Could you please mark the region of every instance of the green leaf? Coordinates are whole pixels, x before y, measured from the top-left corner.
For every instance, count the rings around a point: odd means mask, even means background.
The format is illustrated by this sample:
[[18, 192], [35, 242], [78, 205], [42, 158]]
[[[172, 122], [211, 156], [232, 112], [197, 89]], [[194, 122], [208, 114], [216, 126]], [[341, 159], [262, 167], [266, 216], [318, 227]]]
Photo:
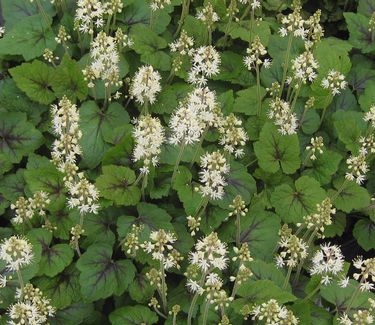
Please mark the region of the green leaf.
[[343, 14], [348, 27], [349, 33], [349, 42], [355, 47], [359, 49], [364, 53], [372, 53], [375, 49], [375, 45], [372, 39], [372, 34], [368, 27], [369, 22], [369, 18], [359, 13], [345, 12]]
[[26, 93], [29, 98], [39, 103], [48, 105], [54, 101], [56, 97], [52, 89], [52, 85], [56, 83], [56, 73], [54, 69], [46, 64], [35, 59], [32, 63], [24, 63], [21, 65], [11, 69], [9, 71], [17, 85], [20, 89]]
[[333, 37], [329, 37], [323, 39], [318, 43], [314, 50], [314, 55], [316, 59], [319, 63], [318, 71], [321, 76], [325, 77], [330, 70], [334, 69], [338, 71], [345, 75], [350, 71], [351, 65], [350, 59], [348, 54], [352, 47], [345, 41]]
[[350, 303], [350, 307], [355, 309], [363, 306], [367, 302], [368, 298], [372, 297], [372, 292], [363, 292], [355, 297], [357, 299], [351, 299], [356, 290], [358, 286], [358, 282], [354, 280], [350, 280], [348, 286], [344, 288], [340, 287], [335, 281], [328, 286], [322, 286], [320, 291], [322, 298], [332, 304], [337, 308], [345, 309]]
[[334, 126], [337, 132], [339, 139], [344, 143], [346, 148], [350, 151], [354, 153], [358, 153], [359, 145], [358, 140], [363, 133], [366, 129], [366, 124], [363, 120], [363, 114], [359, 112], [347, 111], [338, 111], [333, 115], [334, 119]]
[[134, 205], [138, 203], [140, 199], [141, 195], [140, 189], [136, 186], [130, 184], [134, 183], [136, 177], [134, 171], [127, 167], [111, 165], [107, 165], [102, 167], [103, 174], [99, 176], [96, 180], [96, 186], [97, 186], [101, 196], [112, 201], [116, 204], [121, 205]]
[[285, 174], [293, 174], [300, 166], [300, 159], [299, 155], [300, 153], [298, 135], [281, 135], [273, 124], [267, 122], [263, 127], [259, 137], [259, 141], [254, 144], [254, 150], [259, 162], [259, 166], [267, 172], [275, 173], [281, 168]]
[[158, 320], [158, 316], [148, 308], [144, 306], [140, 305], [134, 306], [127, 306], [119, 308], [114, 311], [109, 315], [109, 319], [112, 325], [128, 325], [143, 324], [148, 325], [155, 324]]
[[357, 241], [361, 247], [367, 251], [368, 251], [375, 248], [375, 223], [373, 222], [369, 219], [362, 219], [357, 222], [356, 223], [353, 230], [353, 235], [357, 240]]
[[[258, 101], [257, 92], [257, 86], [253, 86], [243, 90], [240, 90], [236, 93], [238, 97], [236, 97], [233, 108], [233, 112], [243, 113], [246, 115], [257, 115], [257, 105]], [[261, 87], [261, 100], [266, 94], [266, 93], [265, 89]]]
[[183, 203], [184, 209], [187, 215], [193, 215], [198, 207], [202, 199], [201, 195], [195, 191], [195, 186], [192, 182], [192, 175], [188, 168], [184, 167], [185, 166], [180, 166], [177, 174], [173, 184], [172, 183], [172, 188], [176, 190], [178, 194], [179, 200]]
[[11, 202], [15, 202], [20, 196], [24, 196], [25, 195], [24, 190], [25, 186], [24, 173], [24, 169], [18, 169], [16, 173], [12, 174], [8, 174], [2, 178], [0, 180], [0, 193], [7, 201]]
[[171, 114], [177, 107], [179, 102], [182, 101], [188, 92], [191, 87], [184, 83], [180, 83], [176, 82], [171, 85], [166, 85], [162, 90], [158, 96], [158, 100], [150, 107], [151, 111], [157, 114], [164, 114], [166, 113]]
[[103, 133], [113, 130], [129, 122], [129, 115], [120, 105], [115, 103], [110, 105], [106, 111], [101, 110], [94, 101], [89, 101], [83, 103], [80, 109], [80, 124], [82, 132], [82, 137], [80, 142], [82, 147], [82, 163], [90, 168], [96, 167], [101, 161], [105, 152], [106, 152], [109, 146], [104, 140]]
[[295, 188], [293, 188], [288, 185], [284, 184], [277, 186], [271, 196], [271, 203], [275, 208], [277, 213], [285, 223], [297, 223], [302, 222], [302, 218], [307, 215], [315, 212], [317, 204], [322, 202], [326, 196], [325, 191], [320, 187], [320, 183], [311, 177], [303, 176], [295, 181]]
[[358, 104], [359, 103], [362, 110], [363, 111], [367, 112], [371, 106], [372, 106], [375, 101], [374, 95], [375, 91], [375, 82], [373, 81], [369, 81], [371, 82], [368, 82], [365, 88], [363, 93], [360, 96], [358, 100]]
[[[77, 302], [69, 306], [62, 310], [58, 310], [55, 316], [51, 320], [51, 325], [68, 325], [85, 324], [87, 320], [87, 324], [93, 323], [89, 321], [90, 317], [97, 316], [96, 312], [92, 304], [85, 304], [81, 302]], [[96, 321], [99, 321], [98, 317], [96, 317]]]
[[184, 20], [182, 30], [185, 30], [188, 35], [194, 39], [196, 45], [204, 45], [206, 41], [207, 29], [207, 28], [202, 21], [190, 15], [187, 15]]
[[121, 295], [126, 290], [128, 286], [133, 280], [135, 273], [135, 268], [131, 261], [127, 260], [112, 260], [112, 247], [104, 242], [100, 244], [95, 244], [90, 246], [85, 253], [81, 256], [77, 262], [77, 267], [81, 272], [79, 279], [81, 287], [81, 292], [85, 300], [90, 301], [94, 301], [102, 298], [106, 298], [112, 295]]
[[147, 64], [152, 65], [155, 69], [159, 69], [163, 71], [166, 71], [170, 69], [170, 56], [159, 50], [166, 48], [168, 44], [166, 40], [156, 34], [153, 30], [143, 24], [139, 24], [132, 27], [130, 34], [134, 42], [132, 47], [135, 51], [137, 53], [141, 55], [141, 61]]
[[63, 175], [50, 163], [50, 167], [44, 167], [26, 170], [24, 176], [27, 184], [29, 188], [33, 193], [37, 191], [44, 191], [49, 194], [49, 198], [51, 202], [48, 207], [49, 209], [56, 210], [63, 208], [66, 203], [66, 199], [64, 187]]
[[152, 230], [157, 230], [161, 229], [168, 230], [174, 232], [174, 229], [171, 223], [171, 216], [163, 209], [158, 207], [157, 205], [142, 202], [137, 205], [137, 209], [139, 217], [138, 217], [137, 221], [146, 225]]
[[26, 114], [15, 112], [5, 112], [1, 113], [0, 126], [0, 154], [3, 154], [9, 162], [16, 163], [20, 162], [23, 156], [25, 156], [41, 146], [43, 142], [43, 136], [31, 123], [26, 120]]
[[[270, 280], [276, 285], [281, 288], [283, 288], [284, 283], [285, 279], [285, 275], [283, 274], [282, 270], [277, 268], [274, 262], [268, 263], [265, 262], [261, 260], [254, 260], [249, 265], [253, 274], [252, 278], [258, 280]], [[288, 291], [291, 291], [291, 288], [289, 284], [288, 287]]]
[[222, 199], [218, 201], [218, 205], [223, 209], [227, 209], [229, 205], [233, 203], [233, 199], [238, 195], [241, 195], [245, 203], [249, 203], [254, 193], [256, 193], [256, 183], [254, 179], [247, 171], [246, 167], [239, 163], [232, 161], [230, 164], [230, 171], [226, 177], [227, 185], [224, 189], [225, 194]]
[[275, 299], [281, 304], [294, 301], [297, 299], [294, 295], [282, 289], [271, 281], [269, 280], [248, 280], [239, 286], [237, 292], [239, 296], [246, 298], [253, 303], [261, 303], [270, 299]]
[[45, 229], [34, 229], [33, 231], [29, 232], [28, 237], [32, 236], [40, 245], [42, 250], [41, 261], [40, 259], [39, 275], [46, 275], [50, 277], [53, 277], [60, 273], [72, 262], [74, 253], [72, 248], [67, 244], [58, 244], [51, 246], [52, 234], [49, 230]]
[[325, 226], [324, 235], [327, 238], [331, 238], [337, 236], [342, 236], [345, 230], [346, 226], [346, 214], [343, 213], [339, 211], [333, 216], [332, 217], [332, 224], [327, 226]]
[[59, 66], [57, 67], [55, 72], [56, 76], [52, 85], [53, 90], [58, 98], [62, 98], [64, 96], [68, 97], [72, 101], [78, 99], [82, 101], [87, 97], [88, 91], [87, 83], [84, 79], [83, 73], [78, 64], [75, 60], [70, 58], [68, 55], [65, 55], [62, 60]]
[[370, 196], [367, 190], [354, 182], [354, 181], [343, 180], [341, 179], [337, 179], [332, 183], [337, 191], [329, 190], [330, 197], [335, 197], [333, 203], [336, 208], [348, 213], [354, 210], [361, 209], [369, 206], [370, 202]]
[[[17, 26], [21, 22], [25, 19], [29, 18], [31, 16], [37, 15], [40, 11], [37, 4], [29, 1], [19, 0], [2, 0], [2, 13], [3, 17], [6, 17], [5, 22], [5, 26], [7, 30], [11, 30], [12, 28]], [[53, 17], [55, 13], [54, 5], [50, 1], [45, 1], [40, 3], [44, 11], [48, 16]]]
[[128, 288], [129, 294], [132, 299], [138, 303], [147, 303], [152, 297], [154, 293], [155, 289], [153, 286], [151, 286], [149, 281], [143, 273], [136, 274], [136, 275], [134, 279], [130, 284]]
[[334, 151], [325, 148], [322, 154], [317, 153], [317, 159], [310, 162], [313, 164], [311, 169], [306, 170], [305, 174], [314, 177], [322, 185], [328, 184], [331, 182], [331, 178], [337, 171], [340, 163], [342, 159], [342, 155]]
[[369, 18], [372, 16], [373, 12], [375, 12], [375, 3], [371, 0], [360, 0], [358, 3], [358, 5], [357, 12], [366, 16]]
[[[91, 244], [95, 243], [104, 242], [111, 245], [115, 243], [115, 236], [112, 230], [116, 224], [117, 214], [117, 210], [109, 208], [107, 208], [100, 213], [100, 217], [97, 215], [92, 214], [88, 214], [85, 218], [85, 223], [84, 227], [85, 231], [85, 244]], [[100, 236], [97, 235], [100, 234]]]
[[[240, 39], [246, 42], [254, 41], [253, 40], [256, 34], [259, 38], [264, 46], [267, 46], [271, 33], [270, 29], [269, 22], [265, 21], [258, 21], [253, 27], [252, 33], [249, 32], [249, 28], [250, 22], [248, 21], [243, 21], [241, 22], [232, 22], [231, 27], [229, 31], [229, 35], [234, 39]], [[225, 32], [226, 25], [222, 24], [220, 29]], [[250, 40], [250, 35], [252, 37]]]
[[53, 277], [40, 277], [35, 279], [35, 283], [43, 292], [43, 293], [53, 301], [53, 306], [58, 309], [62, 309], [67, 307], [71, 305], [72, 303], [80, 301], [82, 297], [80, 293], [79, 276], [79, 272], [76, 268], [74, 264], [72, 264], [61, 272], [61, 273]]
[[44, 14], [39, 14], [27, 17], [26, 17], [19, 21], [17, 23], [9, 32], [5, 33], [5, 35], [0, 41], [0, 57], [6, 55], [22, 55], [26, 61], [31, 60], [42, 55], [45, 49], [47, 48], [53, 51], [56, 47], [55, 35], [50, 27], [52, 22], [51, 18]]
[[[18, 88], [14, 80], [10, 78], [7, 79], [0, 80], [0, 113], [3, 109], [10, 112], [22, 112], [27, 114], [27, 119], [35, 125], [39, 124], [42, 118], [41, 115], [49, 109], [44, 105], [38, 104], [33, 101], [22, 91]], [[32, 107], [32, 109], [29, 108]]]

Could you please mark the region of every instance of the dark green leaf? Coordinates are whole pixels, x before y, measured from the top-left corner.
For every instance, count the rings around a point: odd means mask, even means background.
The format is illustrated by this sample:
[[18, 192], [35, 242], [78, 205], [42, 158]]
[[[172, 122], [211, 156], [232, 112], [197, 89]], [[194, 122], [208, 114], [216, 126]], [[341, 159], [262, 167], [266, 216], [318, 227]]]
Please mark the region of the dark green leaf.
[[370, 196], [367, 190], [359, 185], [352, 181], [338, 179], [333, 182], [334, 186], [337, 191], [329, 190], [329, 195], [335, 198], [333, 202], [334, 206], [339, 209], [347, 213], [353, 210], [367, 207], [370, 203]]
[[155, 324], [158, 320], [158, 316], [148, 308], [141, 305], [137, 305], [135, 306], [128, 306], [119, 308], [112, 312], [109, 316], [110, 321], [112, 325], [128, 325], [143, 324], [148, 325]]
[[259, 141], [254, 144], [254, 150], [259, 162], [259, 166], [266, 171], [274, 173], [278, 171], [280, 167], [285, 173], [290, 174], [294, 173], [300, 166], [300, 159], [299, 155], [300, 153], [298, 135], [281, 135], [273, 124], [267, 122], [262, 129], [260, 134]]
[[111, 165], [107, 165], [102, 167], [103, 174], [99, 176], [96, 180], [96, 184], [101, 196], [114, 202], [119, 205], [134, 205], [138, 203], [141, 195], [140, 190], [137, 186], [132, 185], [135, 180], [135, 175], [134, 171], [127, 167]]
[[[233, 108], [233, 112], [243, 113], [246, 115], [256, 115], [257, 113], [257, 105], [258, 101], [257, 92], [257, 88], [258, 87], [254, 86], [248, 88], [244, 90], [241, 90], [236, 93], [238, 97], [235, 100]], [[261, 88], [261, 99], [265, 96], [266, 92], [264, 88]]]
[[372, 36], [371, 32], [368, 27], [369, 22], [369, 18], [359, 13], [346, 12], [342, 15], [344, 15], [348, 28], [350, 34], [349, 41], [355, 47], [359, 49], [364, 53], [369, 53], [375, 51], [375, 45], [372, 40]]
[[52, 86], [56, 83], [56, 73], [54, 69], [46, 64], [35, 59], [32, 63], [24, 63], [21, 65], [11, 69], [9, 71], [17, 85], [20, 89], [26, 93], [29, 98], [39, 103], [44, 104], [50, 104], [55, 100], [56, 96], [52, 90]]
[[87, 81], [84, 80], [83, 74], [77, 62], [73, 59], [72, 59], [67, 55], [65, 55], [62, 60], [60, 64], [57, 68], [55, 72], [56, 76], [52, 85], [52, 88], [58, 98], [65, 96], [71, 100], [71, 101], [75, 101], [77, 97], [81, 102], [85, 99], [88, 93]]
[[375, 249], [375, 223], [368, 219], [360, 219], [355, 225], [353, 231], [353, 235], [357, 240], [360, 246], [367, 251], [371, 249]]
[[[51, 325], [70, 325], [83, 324], [90, 319], [89, 318], [93, 316], [97, 316], [96, 312], [92, 304], [85, 304], [81, 302], [76, 303], [71, 305], [62, 310], [58, 310], [55, 316], [51, 320]], [[98, 316], [96, 320], [99, 321]]]
[[42, 277], [35, 279], [37, 287], [41, 289], [46, 296], [50, 298], [53, 302], [53, 306], [59, 309], [66, 308], [74, 302], [79, 302], [82, 298], [80, 293], [79, 278], [79, 271], [76, 269], [74, 264], [72, 264], [56, 276], [52, 277]]
[[148, 303], [148, 302], [152, 297], [154, 293], [155, 289], [153, 286], [151, 286], [149, 281], [143, 273], [139, 273], [141, 274], [136, 274], [134, 279], [130, 284], [128, 288], [129, 294], [132, 299], [138, 303]]
[[275, 208], [277, 213], [285, 223], [297, 223], [302, 222], [302, 218], [307, 215], [315, 212], [316, 208], [316, 204], [321, 203], [326, 196], [325, 191], [320, 187], [320, 183], [311, 177], [303, 176], [295, 181], [295, 188], [290, 187], [289, 185], [284, 184], [277, 186], [271, 196], [271, 202]]
[[32, 152], [39, 147], [43, 142], [43, 136], [31, 123], [26, 120], [26, 114], [15, 112], [1, 113], [0, 126], [0, 154], [3, 154], [11, 163], [17, 163], [21, 161], [22, 157]]
[[81, 287], [81, 292], [85, 300], [90, 301], [94, 301], [102, 298], [106, 298], [112, 295], [121, 295], [126, 290], [128, 286], [133, 280], [135, 273], [135, 268], [131, 261], [127, 260], [120, 260], [116, 261], [112, 259], [112, 247], [105, 243], [91, 245], [79, 259], [77, 263], [77, 267], [81, 272], [79, 279]]
[[174, 229], [171, 223], [171, 216], [164, 210], [153, 204], [152, 204], [142, 202], [137, 205], [137, 209], [139, 217], [138, 217], [137, 221], [146, 225], [152, 230], [157, 230], [161, 229], [168, 230], [174, 232]]
[[106, 111], [101, 110], [93, 100], [82, 104], [80, 111], [80, 122], [82, 133], [81, 143], [82, 149], [82, 163], [86, 165], [90, 168], [96, 167], [101, 161], [105, 152], [106, 152], [109, 146], [104, 140], [103, 135], [104, 132], [109, 132], [106, 130], [114, 130], [118, 127], [129, 122], [129, 114], [117, 103], [110, 105]]
[[151, 108], [152, 112], [158, 114], [162, 114], [166, 113], [171, 114], [177, 107], [179, 102], [183, 100], [190, 88], [189, 86], [183, 83], [176, 83], [171, 84], [164, 87], [158, 96], [158, 99], [155, 104], [153, 104]]
[[50, 27], [53, 20], [48, 16], [44, 14], [37, 14], [39, 15], [28, 16], [17, 22], [17, 24], [8, 32], [5, 35], [0, 41], [0, 56], [5, 55], [22, 55], [26, 61], [33, 59], [42, 55], [45, 49], [47, 48], [53, 51], [56, 47], [55, 35]]

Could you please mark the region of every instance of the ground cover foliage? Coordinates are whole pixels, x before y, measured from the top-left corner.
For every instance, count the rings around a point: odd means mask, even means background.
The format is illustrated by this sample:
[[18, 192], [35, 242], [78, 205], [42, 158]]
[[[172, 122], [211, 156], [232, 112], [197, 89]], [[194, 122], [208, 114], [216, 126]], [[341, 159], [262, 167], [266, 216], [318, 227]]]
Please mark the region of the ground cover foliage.
[[0, 24], [0, 214], [0, 324], [372, 324], [374, 319], [375, 235], [374, 191], [375, 113], [375, 5], [373, 1], [189, 0], [99, 0], [2, 0]]

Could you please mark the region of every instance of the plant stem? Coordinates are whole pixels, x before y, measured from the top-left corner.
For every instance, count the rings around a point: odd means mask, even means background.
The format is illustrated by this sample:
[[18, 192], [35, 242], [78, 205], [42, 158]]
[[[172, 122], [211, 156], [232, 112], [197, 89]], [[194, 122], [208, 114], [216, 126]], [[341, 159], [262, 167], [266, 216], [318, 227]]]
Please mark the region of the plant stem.
[[181, 161], [182, 156], [185, 149], [185, 142], [182, 142], [178, 156], [176, 161], [175, 164], [171, 180], [171, 186], [172, 186], [174, 181], [177, 174], [178, 168]]
[[160, 261], [161, 280], [162, 284], [161, 291], [161, 296], [163, 309], [164, 313], [167, 313], [168, 309], [167, 308], [167, 287], [165, 281], [165, 277], [164, 260]]
[[239, 213], [237, 213], [236, 218], [236, 244], [237, 248], [240, 248], [241, 242], [241, 222], [240, 224], [241, 214]]
[[302, 301], [306, 301], [313, 297], [320, 289], [321, 287], [321, 282], [319, 282], [318, 286], [305, 297]]
[[259, 118], [261, 111], [261, 100], [260, 83], [260, 74], [259, 65], [257, 64], [255, 64], [256, 69], [256, 73], [257, 91], [257, 115]]
[[207, 300], [206, 298], [205, 305], [203, 316], [202, 325], [206, 325], [207, 323], [208, 314], [209, 306], [210, 305], [208, 301]]
[[292, 268], [290, 265], [288, 268], [287, 274], [284, 281], [282, 289], [286, 289], [287, 285], [288, 285], [292, 270]]
[[20, 287], [20, 300], [24, 299], [23, 298], [24, 288], [24, 283], [19, 267], [17, 267], [16, 271], [18, 279], [18, 280]]
[[147, 186], [148, 182], [148, 174], [145, 174], [142, 180], [142, 185], [141, 190], [142, 196], [142, 200], [145, 201], [145, 190]]
[[173, 37], [176, 38], [179, 34], [181, 30], [185, 17], [187, 16], [189, 12], [190, 0], [183, 0], [182, 6], [182, 10], [180, 18], [178, 22], [178, 27]]
[[288, 69], [289, 60], [291, 48], [293, 40], [293, 33], [290, 33], [289, 35], [287, 48], [284, 61], [283, 68], [283, 74], [282, 81], [280, 89], [279, 96], [281, 98], [286, 79], [286, 77]]
[[192, 324], [191, 319], [192, 321], [192, 315], [196, 302], [198, 298], [199, 294], [197, 291], [194, 295], [189, 308], [188, 314], [187, 325], [191, 325]]

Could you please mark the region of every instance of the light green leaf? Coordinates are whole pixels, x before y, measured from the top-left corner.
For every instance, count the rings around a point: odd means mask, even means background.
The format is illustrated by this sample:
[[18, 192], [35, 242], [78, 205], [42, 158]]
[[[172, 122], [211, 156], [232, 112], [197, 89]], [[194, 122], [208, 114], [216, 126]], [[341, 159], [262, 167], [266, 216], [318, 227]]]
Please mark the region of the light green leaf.
[[369, 219], [362, 219], [358, 221], [357, 221], [354, 227], [353, 231], [353, 235], [357, 240], [357, 241], [361, 247], [367, 251], [371, 249], [375, 249], [375, 223], [373, 222]]
[[26, 93], [29, 98], [39, 103], [48, 105], [54, 101], [56, 97], [52, 90], [52, 86], [56, 83], [56, 73], [54, 69], [46, 64], [35, 59], [32, 63], [24, 63], [21, 65], [11, 69], [9, 71], [17, 85], [20, 89]]
[[239, 286], [237, 292], [239, 296], [246, 298], [246, 300], [252, 303], [262, 303], [270, 299], [275, 299], [281, 304], [294, 301], [297, 299], [294, 295], [282, 289], [273, 282], [269, 280], [248, 280]]
[[300, 158], [299, 156], [300, 152], [298, 136], [296, 135], [281, 135], [273, 124], [267, 122], [262, 129], [259, 137], [259, 141], [254, 144], [254, 150], [259, 162], [259, 166], [267, 172], [275, 173], [281, 168], [285, 174], [293, 174], [300, 166]]
[[370, 107], [375, 103], [375, 82], [373, 81], [369, 81], [366, 85], [366, 86], [363, 93], [360, 96], [358, 100], [358, 104], [359, 103], [362, 110], [362, 111], [366, 112], [369, 111]]
[[201, 194], [195, 191], [195, 186], [192, 182], [192, 175], [188, 168], [184, 167], [185, 166], [180, 166], [177, 174], [173, 184], [172, 183], [172, 188], [176, 190], [178, 194], [179, 200], [183, 203], [184, 209], [187, 215], [193, 215], [196, 211], [199, 205], [202, 200]]
[[322, 202], [326, 196], [325, 191], [320, 187], [320, 183], [311, 177], [303, 176], [295, 181], [295, 188], [290, 187], [289, 185], [284, 184], [277, 186], [271, 196], [271, 202], [275, 208], [277, 213], [285, 223], [297, 223], [302, 222], [302, 218], [307, 215], [315, 212], [317, 204]]
[[39, 15], [28, 16], [17, 22], [17, 24], [8, 32], [5, 35], [0, 41], [0, 57], [6, 55], [22, 55], [26, 61], [31, 60], [42, 55], [45, 49], [48, 48], [53, 51], [56, 47], [55, 35], [50, 27], [53, 20], [48, 15], [37, 14]]
[[363, 133], [366, 129], [366, 124], [363, 120], [363, 114], [359, 112], [347, 111], [338, 111], [333, 115], [334, 119], [334, 126], [337, 132], [339, 138], [345, 145], [348, 150], [355, 154], [357, 153], [359, 148], [359, 144], [358, 140]]
[[67, 55], [65, 55], [62, 60], [60, 64], [56, 69], [55, 73], [56, 75], [52, 87], [55, 93], [58, 98], [62, 98], [64, 96], [68, 97], [71, 101], [75, 101], [77, 97], [81, 102], [87, 97], [88, 91], [87, 83], [84, 79], [83, 73], [78, 64], [74, 59], [72, 59]]
[[82, 137], [80, 142], [82, 147], [82, 163], [90, 168], [96, 167], [101, 161], [105, 152], [108, 150], [109, 146], [104, 140], [103, 133], [108, 132], [108, 130], [119, 130], [117, 128], [129, 122], [129, 115], [120, 105], [115, 103], [110, 105], [106, 111], [101, 110], [94, 101], [89, 101], [83, 103], [80, 109], [80, 124], [82, 132]]
[[155, 324], [158, 320], [158, 316], [148, 308], [144, 306], [140, 305], [134, 306], [128, 306], [119, 308], [114, 311], [109, 315], [109, 319], [112, 325], [128, 325], [143, 324], [148, 325]]
[[141, 195], [140, 189], [136, 186], [130, 184], [134, 183], [136, 177], [134, 171], [127, 167], [111, 165], [107, 165], [102, 167], [103, 174], [99, 176], [96, 180], [96, 186], [97, 186], [101, 196], [112, 201], [118, 205], [134, 205], [138, 203], [140, 199]]
[[367, 190], [354, 182], [354, 181], [343, 180], [341, 179], [337, 179], [332, 183], [337, 191], [329, 190], [330, 197], [335, 197], [333, 203], [336, 208], [348, 213], [353, 210], [360, 209], [367, 207], [370, 203], [370, 196]]
[[141, 54], [141, 61], [147, 64], [152, 65], [155, 69], [159, 69], [163, 71], [166, 71], [170, 69], [170, 57], [165, 52], [159, 51], [167, 47], [167, 41], [163, 38], [157, 35], [153, 30], [143, 24], [139, 24], [132, 27], [130, 34], [134, 42], [132, 46], [136, 53]]
[[43, 136], [31, 123], [26, 120], [26, 114], [15, 112], [1, 112], [0, 127], [0, 154], [10, 162], [13, 163], [17, 163], [21, 161], [22, 157], [32, 152], [36, 149], [40, 147], [43, 142]]
[[[233, 108], [233, 112], [243, 113], [246, 115], [257, 115], [257, 105], [258, 101], [257, 92], [257, 86], [253, 86], [243, 90], [240, 90], [236, 93], [238, 97], [236, 97]], [[266, 92], [264, 88], [261, 87], [261, 100], [265, 96]]]
[[370, 53], [375, 51], [375, 45], [372, 41], [371, 30], [370, 32], [368, 26], [369, 22], [369, 18], [359, 13], [345, 12], [343, 14], [348, 27], [349, 33], [349, 42], [355, 47], [359, 49], [364, 53]]
[[79, 279], [81, 287], [81, 292], [85, 300], [90, 301], [94, 301], [102, 298], [106, 298], [112, 295], [121, 295], [127, 288], [129, 284], [133, 281], [135, 273], [135, 268], [130, 260], [117, 260], [112, 259], [112, 247], [105, 243], [90, 245], [86, 252], [82, 254], [77, 263], [77, 267], [81, 272]]

